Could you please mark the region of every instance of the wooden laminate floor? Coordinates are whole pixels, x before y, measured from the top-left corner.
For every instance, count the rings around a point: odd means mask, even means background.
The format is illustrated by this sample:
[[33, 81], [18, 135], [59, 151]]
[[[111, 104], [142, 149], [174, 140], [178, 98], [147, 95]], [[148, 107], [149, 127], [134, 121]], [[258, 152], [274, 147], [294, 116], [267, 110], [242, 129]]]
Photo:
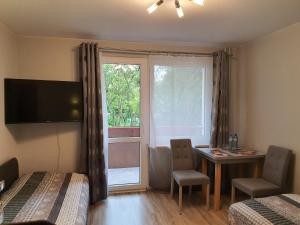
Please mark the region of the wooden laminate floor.
[[188, 196], [184, 194], [184, 206], [182, 215], [178, 214], [177, 195], [172, 199], [168, 193], [162, 193], [149, 191], [144, 193], [140, 193], [116, 195], [112, 195], [105, 201], [90, 208], [89, 219], [89, 224], [92, 225], [197, 225], [204, 225], [208, 224], [213, 225], [222, 225], [228, 224], [227, 217], [228, 204], [225, 203], [222, 210], [218, 211], [215, 211], [211, 208], [208, 212], [205, 208], [205, 204], [200, 197], [200, 193], [193, 193], [191, 202], [188, 201]]

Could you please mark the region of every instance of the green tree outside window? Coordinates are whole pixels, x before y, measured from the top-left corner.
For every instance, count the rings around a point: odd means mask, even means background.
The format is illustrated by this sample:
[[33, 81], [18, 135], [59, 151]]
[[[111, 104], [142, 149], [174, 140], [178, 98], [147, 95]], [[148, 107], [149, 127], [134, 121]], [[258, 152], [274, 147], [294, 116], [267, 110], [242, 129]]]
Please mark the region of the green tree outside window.
[[108, 115], [108, 121], [109, 127], [140, 127], [140, 65], [116, 64], [104, 64], [103, 69], [105, 78], [106, 92], [106, 96]]

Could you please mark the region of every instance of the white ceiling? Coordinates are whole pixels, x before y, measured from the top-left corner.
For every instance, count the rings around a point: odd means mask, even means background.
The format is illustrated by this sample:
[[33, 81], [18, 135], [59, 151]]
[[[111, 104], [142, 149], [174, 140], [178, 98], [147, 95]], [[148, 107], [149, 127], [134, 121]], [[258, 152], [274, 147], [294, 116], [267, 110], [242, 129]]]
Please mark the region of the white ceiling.
[[0, 20], [18, 34], [27, 35], [72, 37], [117, 40], [163, 42], [167, 41], [180, 42], [225, 44], [243, 42], [271, 32], [300, 21], [300, 0], [207, 0], [203, 8], [187, 0], [180, 0], [186, 17], [181, 19], [177, 17], [173, 0], [167, 0], [157, 11], [150, 15], [146, 12], [146, 8], [156, 0], [0, 0]]

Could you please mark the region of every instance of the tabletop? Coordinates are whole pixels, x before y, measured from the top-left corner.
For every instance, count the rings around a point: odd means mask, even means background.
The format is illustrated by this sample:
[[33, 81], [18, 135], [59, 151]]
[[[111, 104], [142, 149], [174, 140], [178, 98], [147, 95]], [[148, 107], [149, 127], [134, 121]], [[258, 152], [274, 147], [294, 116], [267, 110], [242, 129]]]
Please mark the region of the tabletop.
[[199, 154], [203, 157], [211, 161], [226, 164], [244, 162], [252, 162], [260, 159], [264, 159], [265, 155], [265, 153], [257, 151], [244, 149], [241, 150], [231, 151], [218, 148], [196, 148], [197, 153]]

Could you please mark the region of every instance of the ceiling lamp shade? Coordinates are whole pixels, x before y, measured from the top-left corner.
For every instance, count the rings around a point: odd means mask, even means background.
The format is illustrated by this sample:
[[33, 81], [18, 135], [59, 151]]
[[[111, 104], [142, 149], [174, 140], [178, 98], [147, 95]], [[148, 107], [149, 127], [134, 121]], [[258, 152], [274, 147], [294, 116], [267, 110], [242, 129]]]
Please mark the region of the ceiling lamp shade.
[[204, 1], [206, 0], [190, 0], [193, 2], [199, 5], [204, 5]]
[[184, 16], [184, 14], [179, 2], [179, 0], [175, 0], [175, 5], [178, 17], [180, 18]]
[[[164, 0], [160, 0], [154, 3], [150, 6], [147, 9], [148, 13], [150, 14], [154, 12], [159, 6], [163, 4]], [[178, 17], [181, 18], [184, 16], [183, 10], [180, 4], [179, 0], [175, 0], [175, 6], [177, 13]], [[196, 4], [203, 6], [205, 0], [189, 0], [195, 3]]]
[[149, 7], [148, 8], [147, 10], [149, 14], [153, 13], [158, 7], [159, 6], [163, 3], [163, 0], [159, 0], [159, 1], [153, 4]]

